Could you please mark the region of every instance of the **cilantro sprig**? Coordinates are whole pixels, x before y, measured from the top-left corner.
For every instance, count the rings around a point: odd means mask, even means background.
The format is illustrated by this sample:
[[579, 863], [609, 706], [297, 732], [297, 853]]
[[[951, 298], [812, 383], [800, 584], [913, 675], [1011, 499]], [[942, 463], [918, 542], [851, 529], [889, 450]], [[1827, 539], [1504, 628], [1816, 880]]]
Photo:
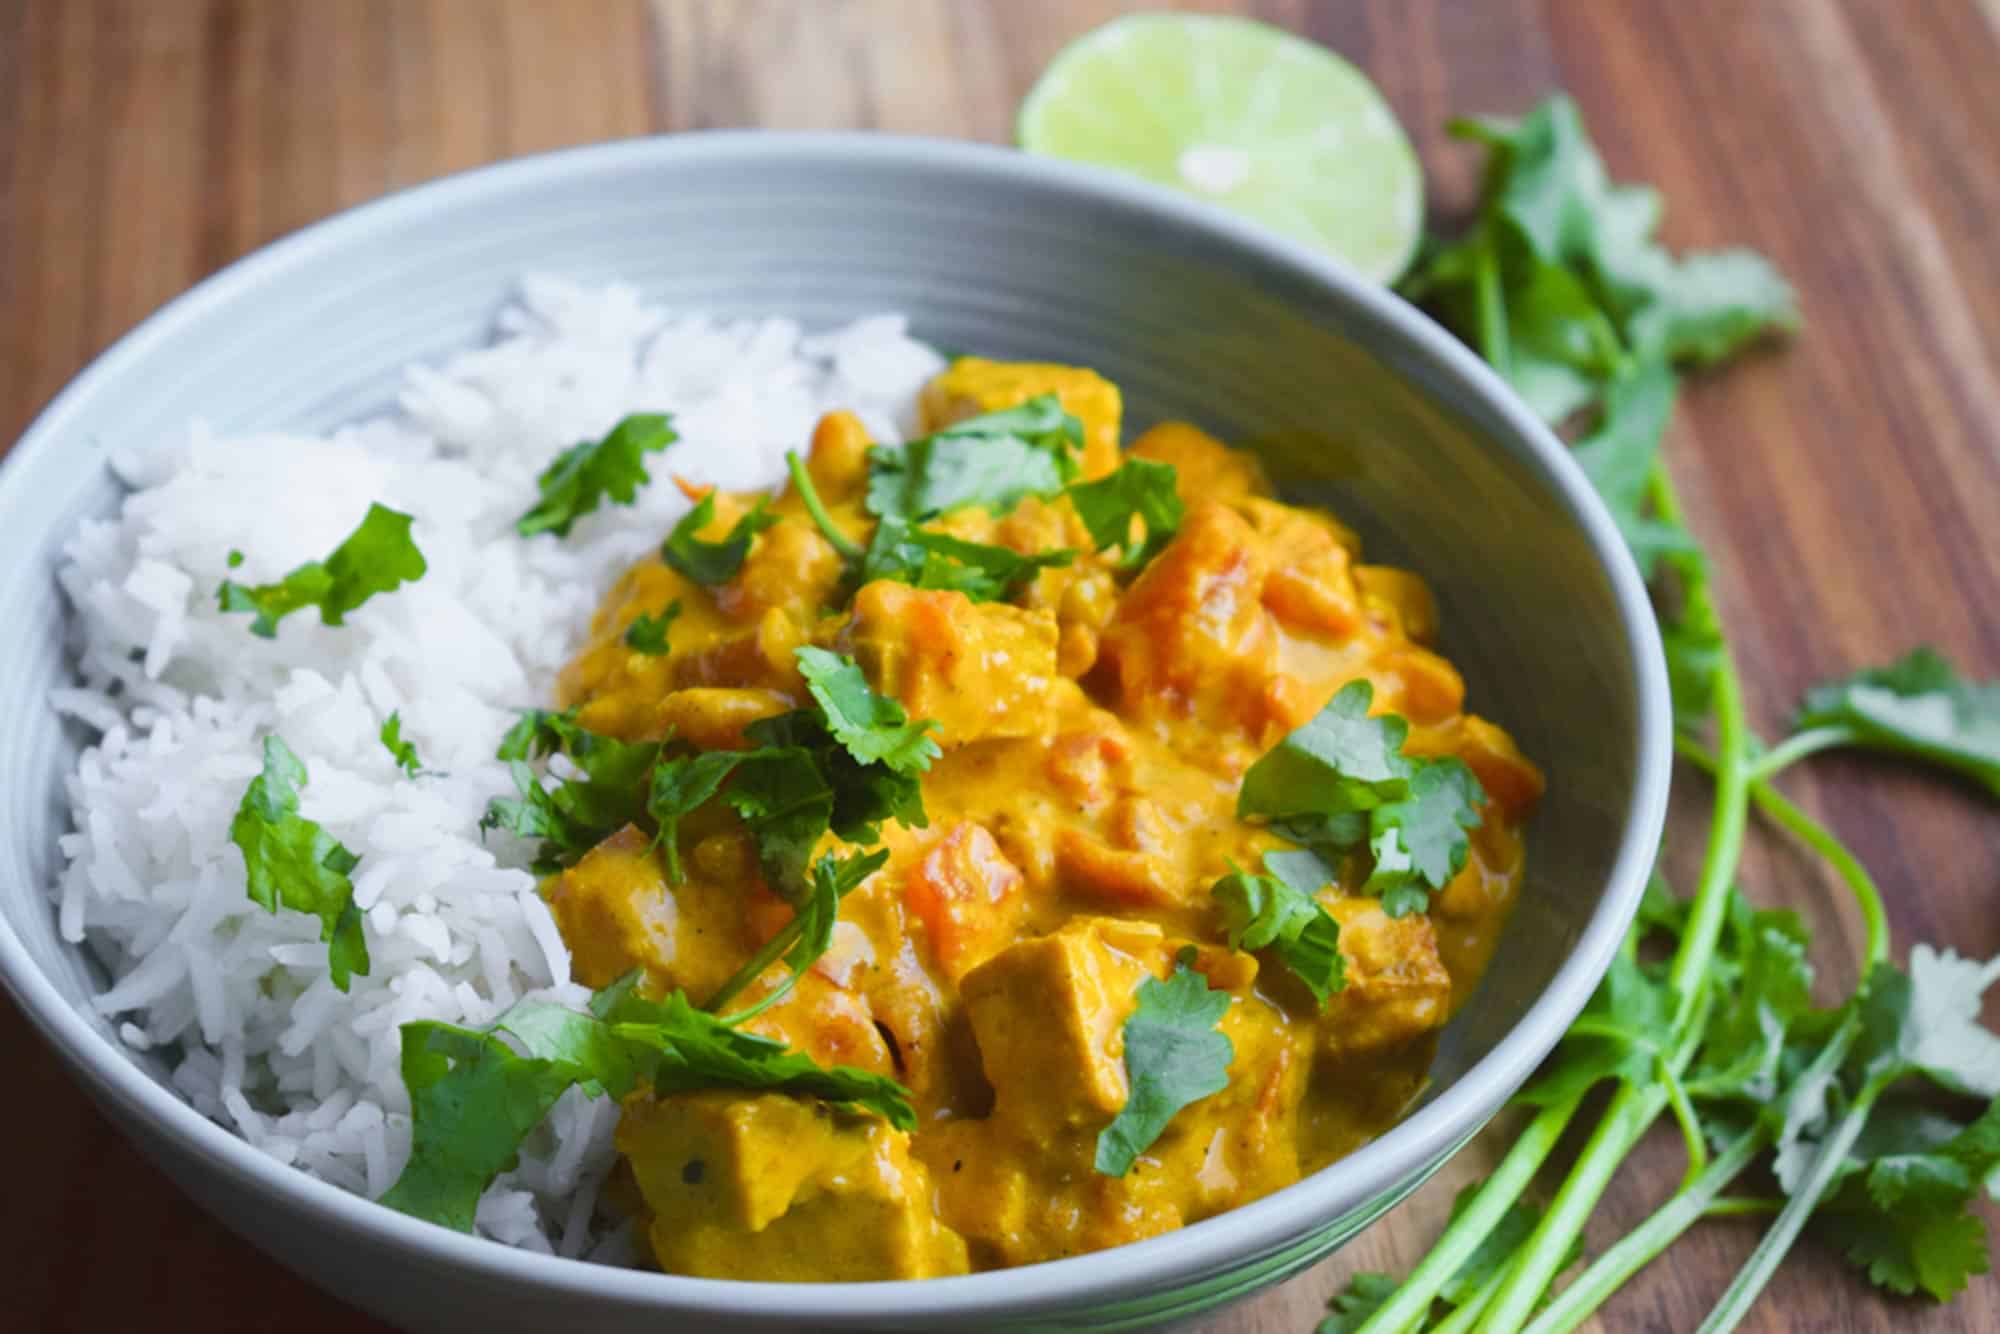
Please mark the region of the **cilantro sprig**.
[[622, 642], [635, 653], [650, 656], [663, 656], [669, 652], [669, 630], [683, 609], [679, 601], [674, 601], [658, 614], [641, 613], [629, 623], [622, 637]]
[[1891, 664], [1817, 686], [1808, 692], [1796, 718], [1794, 733], [1761, 763], [1774, 769], [1816, 751], [1843, 745], [1901, 754], [1954, 770], [2000, 797], [2000, 682], [1969, 682], [1935, 649], [1921, 646]]
[[1319, 890], [1331, 882], [1321, 861], [1310, 852], [1266, 853], [1264, 860], [1269, 875], [1250, 874], [1235, 866], [1212, 887], [1211, 894], [1221, 908], [1229, 947], [1251, 951], [1267, 950], [1310, 991], [1321, 1006], [1345, 985], [1344, 960], [1339, 948], [1339, 925], [1317, 898]]
[[[1073, 483], [1065, 491], [1098, 548], [1121, 548], [1121, 568], [1135, 569], [1146, 565], [1175, 535], [1185, 514], [1177, 489], [1177, 474], [1173, 465], [1139, 458], [1127, 458], [1109, 475], [1090, 481]], [[1135, 543], [1132, 530], [1135, 520], [1142, 526], [1143, 538]]]
[[1052, 496], [1076, 477], [1084, 436], [1080, 420], [1064, 410], [1055, 394], [1042, 394], [1010, 409], [970, 417], [903, 445], [871, 445], [865, 509], [878, 518], [897, 517], [914, 523], [969, 506], [979, 506], [999, 515], [1030, 495]]
[[810, 517], [847, 566], [845, 584], [849, 590], [876, 580], [903, 582], [918, 588], [959, 591], [975, 602], [1008, 599], [1042, 569], [1068, 565], [1078, 554], [1070, 548], [1025, 555], [1003, 546], [979, 543], [923, 527], [916, 519], [898, 513], [881, 516], [866, 548], [841, 531], [827, 510], [800, 456], [793, 452], [786, 455], [792, 482]]
[[[1874, 879], [1839, 839], [1771, 786], [1780, 770], [1822, 749], [1851, 745], [1900, 753], [1965, 774], [1995, 793], [1995, 687], [1965, 681], [1929, 652], [1810, 691], [1793, 736], [1767, 751], [1748, 723], [1728, 638], [1708, 587], [1708, 562], [1682, 520], [1659, 450], [1682, 372], [1721, 361], [1767, 331], [1797, 327], [1794, 295], [1766, 262], [1741, 252], [1671, 257], [1651, 239], [1661, 206], [1652, 190], [1611, 184], [1568, 99], [1554, 98], [1517, 123], [1464, 122], [1453, 130], [1490, 148], [1480, 214], [1461, 241], [1436, 247], [1404, 287], [1462, 333], [1550, 422], [1575, 428], [1578, 459], [1655, 589], [1683, 756], [1716, 778], [1708, 849], [1690, 899], [1650, 890], [1628, 945], [1524, 1099], [1538, 1109], [1492, 1177], [1469, 1197], [1412, 1275], [1390, 1292], [1378, 1281], [1339, 1299], [1326, 1327], [1369, 1334], [1433, 1328], [1550, 1334], [1576, 1327], [1638, 1270], [1711, 1211], [1776, 1209], [1764, 1239], [1701, 1328], [1707, 1334], [1733, 1329], [1804, 1229], [1822, 1230], [1878, 1285], [1944, 1299], [1986, 1268], [1984, 1225], [1968, 1206], [2000, 1160], [2000, 1039], [1977, 1023], [1980, 995], [2000, 968], [1915, 947], [1907, 974], [1890, 964], [1886, 912]], [[1753, 909], [1734, 883], [1751, 806], [1826, 860], [1858, 904], [1865, 929], [1860, 988], [1831, 1008], [1811, 1005], [1810, 937], [1794, 916]], [[1548, 1300], [1598, 1196], [1643, 1133], [1667, 1111], [1683, 1135], [1689, 1171], [1674, 1196]], [[1612, 1090], [1547, 1215], [1523, 1237], [1501, 1237], [1501, 1223], [1580, 1112], [1587, 1092], [1607, 1083]], [[1497, 1279], [1443, 1316], [1435, 1305], [1468, 1255], [1504, 1248]], [[1723, 1193], [1761, 1161], [1770, 1161], [1784, 1196], [1736, 1203]]]
[[1127, 1102], [1097, 1138], [1094, 1163], [1097, 1173], [1123, 1177], [1183, 1108], [1228, 1086], [1227, 1067], [1234, 1058], [1233, 1044], [1217, 1027], [1230, 1002], [1227, 993], [1211, 990], [1204, 976], [1179, 959], [1166, 981], [1147, 976], [1137, 989], [1137, 1005], [1124, 1026], [1124, 1061], [1128, 1085]]
[[[1395, 917], [1426, 909], [1430, 892], [1443, 887], [1464, 865], [1469, 849], [1468, 830], [1478, 827], [1484, 794], [1471, 770], [1455, 757], [1418, 757], [1403, 753], [1409, 724], [1397, 715], [1370, 716], [1374, 687], [1360, 678], [1342, 687], [1318, 715], [1257, 760], [1245, 774], [1238, 795], [1238, 817], [1267, 820], [1275, 831], [1332, 861], [1366, 846], [1373, 863], [1362, 891], [1382, 897], [1384, 911]], [[1321, 884], [1335, 879], [1330, 869]]]
[[577, 520], [597, 509], [606, 499], [625, 506], [634, 502], [639, 488], [649, 481], [644, 455], [661, 451], [678, 439], [668, 415], [635, 413], [622, 419], [601, 440], [581, 442], [561, 452], [536, 480], [541, 499], [516, 522], [516, 533], [525, 538], [545, 531], [565, 538]]
[[712, 542], [699, 538], [698, 533], [715, 519], [715, 494], [711, 491], [678, 521], [661, 548], [662, 561], [692, 582], [710, 587], [724, 583], [737, 573], [747, 556], [754, 538], [780, 521], [780, 516], [770, 511], [762, 498], [735, 522], [721, 541]]
[[384, 721], [378, 733], [378, 738], [398, 768], [410, 777], [417, 777], [422, 771], [422, 765], [415, 745], [403, 738], [401, 733], [402, 723], [399, 711], [392, 711]]
[[[279, 623], [296, 611], [316, 605], [324, 625], [342, 626], [345, 616], [379, 593], [385, 593], [425, 575], [427, 563], [411, 537], [412, 517], [374, 502], [355, 531], [342, 541], [323, 561], [304, 562], [276, 582], [247, 586], [225, 579], [217, 590], [220, 611], [253, 613], [252, 634], [275, 639]], [[231, 552], [231, 568], [240, 564], [240, 553]]]
[[811, 1097], [880, 1115], [902, 1130], [915, 1127], [915, 1115], [904, 1089], [890, 1079], [846, 1066], [822, 1067], [808, 1057], [696, 1008], [678, 990], [655, 1002], [639, 993], [636, 972], [596, 993], [586, 1014], [542, 1001], [520, 1001], [484, 1030], [422, 1020], [402, 1026], [402, 1075], [411, 1098], [412, 1146], [407, 1164], [380, 1202], [401, 1212], [465, 1232], [472, 1231], [478, 1201], [499, 1173], [514, 1165], [521, 1144], [570, 1087], [594, 1097], [622, 1098], [643, 1085], [663, 1094], [721, 1087]]
[[230, 838], [244, 856], [249, 899], [275, 914], [280, 907], [316, 916], [321, 922], [320, 939], [328, 944], [329, 977], [337, 990], [348, 991], [352, 975], [368, 975], [370, 962], [360, 911], [354, 903], [351, 874], [361, 859], [300, 813], [300, 791], [308, 782], [307, 768], [275, 732], [264, 737], [262, 770], [248, 785], [230, 827]]

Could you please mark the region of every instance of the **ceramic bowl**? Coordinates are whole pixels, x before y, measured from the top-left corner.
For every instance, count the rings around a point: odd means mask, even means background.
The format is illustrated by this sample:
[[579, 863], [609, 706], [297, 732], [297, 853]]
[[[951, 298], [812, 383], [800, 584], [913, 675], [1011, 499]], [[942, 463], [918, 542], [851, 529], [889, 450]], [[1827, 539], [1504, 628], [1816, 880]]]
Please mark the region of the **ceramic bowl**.
[[[1669, 696], [1652, 614], [1612, 523], [1559, 443], [1484, 365], [1417, 310], [1323, 257], [1201, 204], [1111, 175], [980, 146], [876, 136], [746, 132], [638, 139], [504, 163], [403, 192], [318, 223], [206, 280], [128, 334], [47, 406], [0, 471], [0, 940], [0, 980], [107, 1114], [196, 1199], [254, 1243], [344, 1298], [410, 1328], [479, 1331], [984, 1327], [1154, 1328], [1248, 1294], [1319, 1261], [1405, 1195], [1466, 1141], [1527, 1078], [1595, 988], [1635, 910], [1661, 831], [1670, 755]], [[1464, 671], [1473, 708], [1505, 725], [1548, 773], [1522, 898], [1477, 995], [1445, 1032], [1427, 1095], [1402, 1123], [1358, 1152], [1257, 1203], [1150, 1241], [1017, 1270], [911, 1283], [784, 1285], [689, 1279], [532, 1255], [409, 1219], [268, 1159], [175, 1096], [160, 1061], [125, 1048], [87, 1002], [105, 984], [84, 953], [60, 940], [49, 895], [66, 821], [61, 782], [81, 743], [46, 703], [67, 670], [55, 561], [78, 520], [116, 505], [106, 447], [163, 439], [198, 416], [224, 433], [280, 427], [316, 431], [390, 407], [401, 368], [483, 342], [510, 286], [528, 270], [636, 283], [651, 301], [729, 316], [786, 312], [813, 326], [898, 309], [934, 344], [988, 355], [1090, 364], [1124, 388], [1130, 426], [1181, 416], [1262, 452], [1288, 498], [1330, 505], [1361, 533], [1373, 559], [1418, 569], [1438, 593], [1446, 652]]]

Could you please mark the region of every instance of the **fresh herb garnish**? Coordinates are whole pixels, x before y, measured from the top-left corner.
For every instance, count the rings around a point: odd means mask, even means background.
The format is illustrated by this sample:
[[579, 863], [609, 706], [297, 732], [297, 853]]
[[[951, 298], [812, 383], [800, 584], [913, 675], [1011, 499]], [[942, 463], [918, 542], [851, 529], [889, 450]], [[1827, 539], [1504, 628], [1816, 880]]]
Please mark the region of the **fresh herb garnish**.
[[1053, 496], [1078, 474], [1077, 452], [1084, 446], [1081, 421], [1065, 411], [1056, 395], [1044, 393], [1014, 408], [969, 418], [901, 446], [872, 446], [869, 451], [870, 474], [865, 504], [870, 514], [916, 522], [969, 506], [981, 506], [996, 514], [1003, 513], [1029, 495]]
[[662, 656], [669, 652], [668, 634], [670, 627], [681, 612], [681, 604], [677, 601], [671, 603], [659, 614], [641, 613], [629, 623], [622, 637], [624, 644], [634, 652], [650, 656]]
[[620, 421], [601, 440], [581, 442], [562, 452], [536, 480], [541, 499], [515, 524], [519, 536], [527, 537], [546, 531], [565, 538], [577, 520], [598, 508], [605, 499], [629, 506], [649, 479], [643, 456], [662, 450], [678, 438], [666, 414], [633, 414]]
[[1317, 898], [1317, 892], [1331, 880], [1315, 873], [1325, 868], [1312, 853], [1291, 854], [1307, 860], [1313, 869], [1306, 870], [1298, 860], [1282, 860], [1287, 854], [1267, 854], [1265, 862], [1272, 875], [1251, 874], [1234, 867], [1212, 887], [1212, 895], [1222, 907], [1224, 926], [1230, 948], [1249, 951], [1268, 950], [1310, 991], [1322, 1008], [1331, 995], [1344, 987], [1344, 961], [1338, 946], [1339, 926]]
[[1229, 994], [1209, 989], [1205, 976], [1179, 960], [1166, 981], [1148, 976], [1137, 989], [1137, 1005], [1124, 1027], [1124, 1061], [1128, 1085], [1127, 1103], [1097, 1138], [1094, 1163], [1097, 1173], [1123, 1177], [1181, 1109], [1226, 1087], [1228, 1066], [1235, 1056], [1232, 1042], [1216, 1028], [1229, 1006]]
[[812, 864], [809, 895], [798, 906], [792, 920], [774, 936], [710, 998], [705, 1008], [716, 1012], [755, 981], [775, 961], [782, 959], [791, 971], [783, 982], [750, 1008], [727, 1018], [737, 1024], [772, 1006], [788, 994], [802, 974], [830, 949], [840, 902], [888, 861], [887, 850], [841, 858], [822, 856]]
[[[585, 729], [575, 721], [574, 710], [558, 713], [527, 709], [503, 740], [497, 757], [509, 762], [517, 797], [492, 799], [481, 822], [481, 829], [502, 828], [519, 837], [543, 840], [534, 867], [545, 874], [571, 864], [621, 827], [644, 818], [650, 774], [662, 751], [659, 742], [626, 742]], [[549, 786], [529, 762], [553, 754], [562, 754], [571, 773]]]
[[[1544, 1334], [1575, 1328], [1641, 1267], [1712, 1210], [1730, 1210], [1724, 1190], [1767, 1157], [1783, 1191], [1768, 1232], [1701, 1329], [1719, 1334], [1736, 1326], [1806, 1225], [1819, 1227], [1882, 1287], [1945, 1298], [1986, 1267], [1984, 1226], [1969, 1205], [2000, 1161], [2000, 1039], [1977, 1024], [1981, 993], [2000, 969], [1916, 947], [1908, 976], [1891, 967], [1883, 899], [1866, 870], [1838, 839], [1770, 786], [1781, 768], [1827, 746], [1865, 745], [1920, 757], [1969, 775], [1994, 792], [1994, 688], [1966, 682], [1928, 653], [1812, 691], [1794, 737], [1767, 752], [1745, 720], [1741, 688], [1699, 548], [1685, 528], [1659, 451], [1681, 368], [1719, 361], [1765, 331], [1797, 324], [1792, 293], [1763, 260], [1737, 252], [1672, 259], [1651, 240], [1660, 205], [1649, 189], [1611, 186], [1567, 99], [1556, 98], [1513, 126], [1484, 122], [1454, 128], [1493, 147], [1480, 214], [1464, 241], [1436, 249], [1406, 289], [1432, 305], [1552, 421], [1585, 416], [1579, 459], [1656, 588], [1683, 755], [1717, 778], [1709, 845], [1694, 896], [1679, 902], [1651, 888], [1629, 943], [1523, 1100], [1540, 1108], [1492, 1178], [1474, 1193], [1409, 1280], [1385, 1296], [1376, 1284], [1343, 1305], [1338, 1328], [1376, 1334], [1427, 1328], [1454, 1269], [1474, 1251], [1507, 1251], [1487, 1288], [1443, 1322], [1456, 1329]], [[1826, 859], [1859, 905], [1865, 929], [1861, 987], [1840, 1006], [1813, 1009], [1807, 933], [1792, 915], [1753, 910], [1733, 885], [1750, 805]], [[1549, 1300], [1599, 1193], [1650, 1125], [1670, 1110], [1687, 1146], [1689, 1174], [1668, 1201]], [[1521, 1237], [1498, 1238], [1500, 1221], [1579, 1114], [1586, 1091], [1609, 1081], [1611, 1095], [1557, 1197], [1565, 1203]], [[1986, 1104], [1970, 1122], [1943, 1107], [1954, 1096]]]
[[379, 740], [391, 756], [397, 767], [410, 777], [416, 777], [421, 771], [421, 762], [414, 744], [404, 740], [401, 734], [401, 721], [399, 711], [392, 711], [382, 725], [378, 735]]
[[910, 721], [899, 702], [872, 689], [855, 661], [809, 645], [795, 650], [796, 661], [811, 694], [820, 705], [831, 733], [855, 760], [864, 764], [879, 762], [898, 774], [913, 775], [926, 771], [942, 751], [932, 735], [937, 725], [931, 720]]
[[847, 566], [846, 583], [850, 589], [883, 578], [922, 588], [962, 592], [974, 602], [1004, 600], [1043, 569], [1068, 565], [1078, 554], [1069, 548], [1025, 556], [1006, 547], [974, 542], [922, 528], [903, 515], [881, 517], [866, 549], [840, 531], [822, 502], [801, 458], [794, 452], [786, 455], [792, 482], [810, 517]]
[[372, 503], [361, 524], [323, 560], [301, 564], [275, 583], [245, 586], [226, 579], [217, 590], [220, 611], [255, 613], [251, 631], [262, 638], [275, 638], [278, 624], [292, 612], [317, 605], [323, 625], [342, 626], [346, 615], [377, 595], [424, 576], [428, 565], [411, 538], [412, 516]]
[[1894, 663], [1812, 688], [1807, 694], [1796, 721], [1796, 733], [1771, 753], [1779, 764], [1833, 746], [1855, 746], [1907, 755], [1958, 771], [2000, 797], [2000, 682], [1967, 682], [1937, 650], [1921, 646]]
[[[1173, 465], [1139, 458], [1126, 458], [1114, 472], [1092, 481], [1074, 483], [1066, 489], [1069, 499], [1099, 548], [1122, 548], [1121, 568], [1134, 569], [1147, 564], [1175, 536], [1183, 517], [1183, 506], [1178, 494], [1176, 472]], [[1143, 541], [1133, 541], [1132, 524], [1136, 518], [1143, 525]]]
[[407, 1165], [381, 1202], [404, 1213], [470, 1232], [479, 1199], [498, 1174], [515, 1164], [520, 1144], [569, 1088], [581, 1087], [590, 1095], [622, 1098], [643, 1084], [661, 1095], [718, 1087], [812, 1097], [877, 1113], [902, 1130], [915, 1127], [907, 1092], [892, 1080], [850, 1067], [821, 1067], [804, 1055], [696, 1009], [677, 991], [657, 1003], [638, 994], [636, 972], [597, 993], [588, 1015], [540, 1001], [520, 1001], [484, 1031], [424, 1020], [402, 1026], [402, 1072], [412, 1103], [412, 1149]]
[[281, 907], [319, 917], [321, 924], [320, 940], [327, 942], [329, 975], [334, 986], [345, 993], [353, 975], [367, 975], [371, 966], [360, 911], [353, 902], [352, 873], [360, 859], [322, 829], [319, 824], [301, 816], [299, 791], [308, 781], [306, 767], [275, 733], [264, 739], [262, 772], [249, 783], [230, 827], [230, 838], [244, 856], [249, 898], [274, 914]]
[[1246, 772], [1239, 791], [1238, 816], [1268, 820], [1274, 830], [1332, 861], [1367, 844], [1375, 862], [1363, 891], [1381, 896], [1385, 912], [1397, 917], [1426, 908], [1429, 892], [1443, 887], [1463, 866], [1470, 847], [1466, 830], [1478, 827], [1484, 795], [1471, 771], [1455, 757], [1426, 758], [1403, 754], [1408, 722], [1396, 715], [1370, 716], [1373, 686], [1363, 678], [1346, 684], [1317, 716], [1264, 755]]
[[720, 542], [707, 542], [696, 535], [714, 519], [715, 501], [712, 490], [675, 525], [661, 549], [663, 562], [694, 583], [711, 587], [726, 582], [739, 571], [755, 537], [780, 522], [780, 516], [770, 511], [762, 498], [738, 520]]

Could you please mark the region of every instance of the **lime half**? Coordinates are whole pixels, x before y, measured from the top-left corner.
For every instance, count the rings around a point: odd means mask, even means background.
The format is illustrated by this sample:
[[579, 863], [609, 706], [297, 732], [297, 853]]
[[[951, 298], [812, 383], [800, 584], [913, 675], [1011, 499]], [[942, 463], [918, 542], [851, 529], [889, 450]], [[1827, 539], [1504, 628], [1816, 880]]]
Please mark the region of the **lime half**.
[[1319, 247], [1380, 282], [1392, 281], [1406, 267], [1421, 235], [1423, 207], [1421, 170], [1413, 148], [1378, 91], [1361, 71], [1323, 47], [1252, 20], [1191, 14], [1139, 14], [1115, 20], [1086, 34], [1061, 51], [1028, 95], [1018, 116], [1020, 146], [1031, 152], [1119, 169], [1235, 210], [1297, 240]]

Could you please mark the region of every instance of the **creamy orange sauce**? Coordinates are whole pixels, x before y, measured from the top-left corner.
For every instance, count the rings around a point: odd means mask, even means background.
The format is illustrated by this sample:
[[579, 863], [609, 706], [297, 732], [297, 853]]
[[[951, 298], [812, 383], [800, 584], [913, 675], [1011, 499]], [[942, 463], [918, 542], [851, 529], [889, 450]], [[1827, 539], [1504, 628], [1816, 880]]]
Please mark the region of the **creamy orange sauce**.
[[[1396, 1120], [1422, 1085], [1436, 1033], [1479, 978], [1520, 886], [1525, 822], [1543, 780], [1500, 729], [1464, 712], [1461, 676], [1431, 649], [1437, 612], [1417, 575], [1359, 563], [1358, 540], [1329, 515], [1276, 502], [1254, 460], [1183, 424], [1163, 424], [1133, 441], [1131, 454], [1174, 464], [1187, 513], [1176, 538], [1135, 576], [1101, 555], [1042, 572], [1007, 604], [877, 581], [834, 609], [843, 563], [789, 490], [735, 578], [709, 590], [650, 559], [624, 575], [561, 684], [585, 727], [627, 739], [672, 737], [701, 749], [741, 747], [748, 723], [809, 703], [792, 653], [806, 643], [854, 656], [875, 688], [936, 723], [943, 752], [922, 781], [929, 827], [884, 826], [889, 863], [845, 901], [833, 947], [789, 996], [748, 1025], [816, 1058], [890, 1074], [910, 1088], [921, 1122], [914, 1133], [774, 1095], [714, 1093], [630, 1099], [619, 1138], [650, 1214], [656, 1260], [675, 1272], [782, 1280], [914, 1277], [1028, 1263], [1124, 1243], [1234, 1208], [1352, 1151]], [[1356, 677], [1373, 682], [1376, 710], [1408, 717], [1411, 753], [1460, 755], [1489, 795], [1465, 868], [1422, 914], [1390, 920], [1375, 900], [1330, 887], [1322, 899], [1339, 923], [1348, 984], [1323, 1009], [1283, 970], [1226, 948], [1211, 885], [1284, 842], [1234, 815], [1244, 770]], [[685, 881], [674, 887], [638, 830], [613, 837], [552, 884], [549, 896], [583, 982], [599, 987], [637, 966], [655, 987], [708, 996], [792, 915], [760, 881], [754, 849], [733, 815], [714, 802], [681, 829]], [[1188, 943], [1209, 983], [1230, 996], [1220, 1027], [1235, 1047], [1228, 1088], [1186, 1108], [1125, 1177], [1093, 1171], [1094, 1141], [1127, 1098], [1121, 1034], [1144, 976], [1165, 976]], [[962, 359], [924, 393], [928, 428], [1053, 391], [1086, 426], [1085, 476], [1104, 475], [1120, 462], [1118, 390], [1087, 370]], [[866, 540], [866, 434], [853, 417], [833, 413], [814, 432], [808, 470], [840, 529]], [[966, 509], [936, 522], [943, 531], [1025, 553], [1093, 545], [1069, 502], [1028, 499], [1003, 517]], [[679, 602], [669, 654], [647, 657], [622, 642], [627, 625]], [[755, 497], [721, 495], [710, 539], [719, 538]]]

